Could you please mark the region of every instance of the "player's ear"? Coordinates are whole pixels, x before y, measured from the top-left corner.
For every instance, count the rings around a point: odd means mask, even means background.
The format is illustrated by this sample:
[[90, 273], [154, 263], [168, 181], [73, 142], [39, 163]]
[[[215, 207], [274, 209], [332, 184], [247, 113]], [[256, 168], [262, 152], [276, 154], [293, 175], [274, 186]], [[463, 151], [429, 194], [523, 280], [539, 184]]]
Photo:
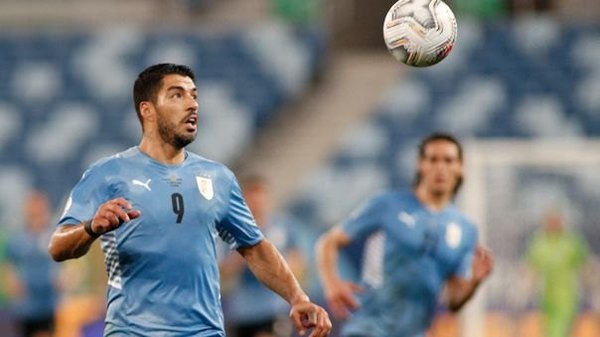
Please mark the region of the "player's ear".
[[139, 109], [140, 107], [140, 113], [143, 119], [143, 120], [150, 121], [148, 120], [153, 120], [155, 115], [155, 110], [153, 104], [149, 101], [142, 101], [140, 104]]

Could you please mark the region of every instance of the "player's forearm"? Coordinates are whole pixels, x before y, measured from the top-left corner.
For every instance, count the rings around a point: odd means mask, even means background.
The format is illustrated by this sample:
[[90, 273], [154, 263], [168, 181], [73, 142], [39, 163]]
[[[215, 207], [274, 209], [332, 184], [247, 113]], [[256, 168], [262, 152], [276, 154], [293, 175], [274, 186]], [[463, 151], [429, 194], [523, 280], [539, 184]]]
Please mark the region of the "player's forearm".
[[472, 280], [463, 280], [454, 284], [448, 288], [448, 309], [454, 312], [458, 312], [474, 295], [480, 283], [475, 280], [471, 279]]
[[86, 232], [82, 224], [76, 225], [66, 225], [59, 228], [53, 233], [49, 243], [48, 250], [53, 259], [58, 262], [83, 256], [88, 252], [95, 239]]
[[288, 265], [284, 259], [272, 243], [265, 239], [255, 246], [244, 248], [239, 250], [242, 255], [246, 260], [250, 269], [259, 280], [269, 288], [279, 295], [289, 303], [292, 304], [304, 301], [309, 301], [309, 298], [301, 288]]

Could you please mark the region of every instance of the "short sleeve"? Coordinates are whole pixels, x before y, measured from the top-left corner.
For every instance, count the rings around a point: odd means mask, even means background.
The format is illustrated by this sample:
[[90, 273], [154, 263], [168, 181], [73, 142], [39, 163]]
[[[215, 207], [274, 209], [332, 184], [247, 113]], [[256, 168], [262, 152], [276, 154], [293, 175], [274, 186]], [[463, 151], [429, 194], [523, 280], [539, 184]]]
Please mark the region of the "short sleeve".
[[381, 225], [381, 217], [385, 210], [385, 199], [382, 195], [371, 199], [355, 210], [345, 222], [343, 222], [341, 226], [344, 232], [353, 239], [367, 236], [377, 230]]
[[256, 224], [254, 219], [245, 201], [240, 186], [234, 176], [231, 186], [229, 202], [226, 213], [222, 220], [218, 224], [219, 236], [234, 249], [241, 247], [254, 245], [262, 241], [263, 237], [262, 233]]
[[465, 246], [464, 252], [457, 265], [453, 273], [453, 276], [457, 276], [463, 278], [470, 278], [472, 270], [472, 265], [477, 244], [478, 238], [477, 228], [473, 225], [469, 225], [470, 231], [470, 235], [468, 236], [468, 240]]
[[101, 204], [110, 199], [106, 192], [107, 188], [105, 180], [98, 167], [94, 166], [86, 171], [80, 180], [72, 190], [67, 200], [61, 217], [58, 222], [58, 226], [78, 224], [93, 218], [96, 211]]
[[463, 278], [467, 278], [471, 277], [471, 273], [472, 269], [471, 267], [474, 256], [475, 247], [466, 252], [461, 259], [457, 267], [454, 272], [454, 276], [457, 276]]

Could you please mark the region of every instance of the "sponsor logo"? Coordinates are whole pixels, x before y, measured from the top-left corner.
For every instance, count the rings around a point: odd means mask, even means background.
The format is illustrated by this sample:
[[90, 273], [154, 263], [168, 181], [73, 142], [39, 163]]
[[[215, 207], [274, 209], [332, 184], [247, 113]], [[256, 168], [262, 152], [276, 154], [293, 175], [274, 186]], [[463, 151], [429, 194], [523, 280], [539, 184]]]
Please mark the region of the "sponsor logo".
[[142, 186], [143, 187], [149, 191], [151, 191], [151, 189], [149, 185], [151, 181], [151, 179], [149, 179], [145, 182], [139, 181], [141, 180], [133, 179], [132, 182], [133, 186], [134, 185]]
[[403, 211], [398, 214], [398, 220], [405, 224], [406, 224], [406, 226], [410, 228], [414, 228], [416, 221], [415, 217]]

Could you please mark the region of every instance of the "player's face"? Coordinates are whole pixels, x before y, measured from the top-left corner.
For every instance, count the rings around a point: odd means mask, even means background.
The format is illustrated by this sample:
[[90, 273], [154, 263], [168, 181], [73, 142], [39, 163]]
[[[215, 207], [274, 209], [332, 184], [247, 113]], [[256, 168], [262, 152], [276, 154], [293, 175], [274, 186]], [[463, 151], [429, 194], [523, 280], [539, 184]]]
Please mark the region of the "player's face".
[[156, 110], [156, 120], [159, 134], [163, 141], [177, 148], [183, 148], [194, 140], [197, 134], [198, 111], [198, 107], [196, 87], [193, 81], [188, 77], [177, 75], [168, 75], [163, 78], [162, 86], [157, 95], [155, 106]]
[[437, 195], [452, 194], [456, 185], [463, 174], [463, 167], [458, 148], [454, 143], [444, 140], [433, 141], [426, 145], [424, 155], [420, 160], [419, 165], [419, 169], [421, 177], [420, 183], [431, 193]]

